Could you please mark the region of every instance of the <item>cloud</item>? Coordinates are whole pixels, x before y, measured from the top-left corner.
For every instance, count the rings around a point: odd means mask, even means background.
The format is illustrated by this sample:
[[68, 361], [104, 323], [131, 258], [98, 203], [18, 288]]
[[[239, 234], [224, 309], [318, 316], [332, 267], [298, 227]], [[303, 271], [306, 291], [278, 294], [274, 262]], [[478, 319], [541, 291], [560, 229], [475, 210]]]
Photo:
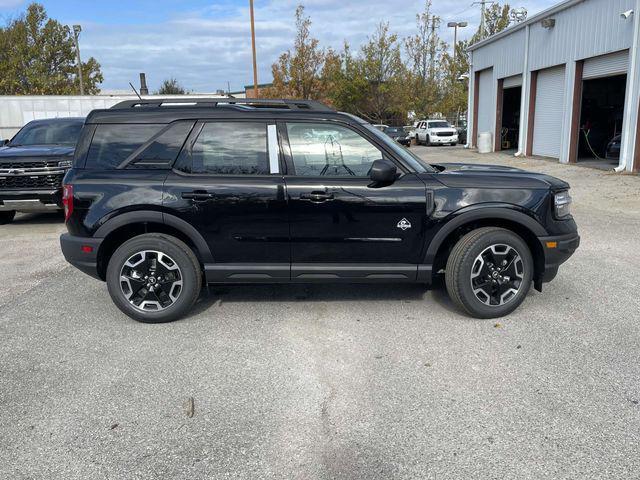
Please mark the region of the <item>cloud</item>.
[[[81, 45], [83, 57], [93, 56], [101, 63], [105, 79], [103, 89], [125, 89], [130, 81], [137, 85], [138, 72], [146, 72], [150, 88], [157, 88], [165, 78], [176, 77], [185, 87], [198, 91], [214, 91], [220, 88], [226, 89], [228, 81], [232, 90], [240, 89], [252, 79], [252, 66], [248, 7], [221, 3], [200, 9], [176, 13], [172, 19], [164, 22], [123, 25], [84, 21]], [[312, 34], [320, 40], [321, 46], [340, 49], [346, 39], [356, 50], [381, 21], [389, 22], [391, 30], [403, 37], [412, 34], [415, 28], [415, 14], [422, 9], [423, 1], [393, 2], [386, 0], [353, 1], [335, 0], [308, 0], [303, 2], [312, 22]], [[271, 65], [283, 51], [291, 48], [295, 34], [294, 14], [298, 1], [276, 0], [265, 3], [260, 2], [255, 10], [257, 51], [259, 67], [259, 82], [271, 81]], [[461, 39], [471, 36], [478, 26], [479, 8], [463, 5], [458, 0], [438, 0], [433, 11], [442, 17], [441, 36], [450, 43], [453, 32], [445, 27], [450, 20], [467, 21], [471, 24], [458, 34]], [[552, 4], [551, 0], [526, 0], [519, 3], [538, 11]]]

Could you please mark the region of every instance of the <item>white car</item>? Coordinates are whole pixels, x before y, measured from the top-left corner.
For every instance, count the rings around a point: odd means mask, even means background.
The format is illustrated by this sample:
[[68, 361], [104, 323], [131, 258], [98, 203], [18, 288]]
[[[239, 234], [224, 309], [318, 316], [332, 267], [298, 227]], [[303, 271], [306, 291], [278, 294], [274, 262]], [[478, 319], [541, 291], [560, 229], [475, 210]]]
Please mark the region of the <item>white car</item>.
[[444, 120], [424, 120], [419, 122], [416, 131], [416, 142], [419, 146], [420, 144], [431, 145], [443, 145], [441, 144], [456, 145], [458, 142], [458, 134], [457, 129]]

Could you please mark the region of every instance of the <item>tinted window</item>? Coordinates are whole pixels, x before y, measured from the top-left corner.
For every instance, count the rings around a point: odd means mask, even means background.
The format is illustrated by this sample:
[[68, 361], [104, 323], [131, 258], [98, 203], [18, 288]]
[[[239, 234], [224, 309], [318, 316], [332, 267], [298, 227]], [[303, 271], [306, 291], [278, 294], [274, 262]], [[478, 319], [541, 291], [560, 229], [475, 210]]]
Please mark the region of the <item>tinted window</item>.
[[388, 134], [394, 134], [401, 135], [406, 134], [404, 128], [398, 128], [390, 127], [383, 130]]
[[448, 128], [451, 126], [445, 121], [439, 121], [435, 122], [429, 122], [429, 128]]
[[79, 137], [83, 124], [81, 121], [56, 121], [46, 122], [39, 121], [30, 123], [25, 126], [15, 135], [10, 144], [13, 146], [26, 145], [75, 145]]
[[192, 162], [190, 172], [195, 173], [241, 175], [269, 174], [269, 168], [267, 150], [267, 137], [266, 124], [262, 123], [228, 122], [211, 122], [204, 125], [192, 149], [191, 156]]
[[345, 127], [328, 124], [294, 123], [287, 123], [287, 129], [296, 175], [305, 176], [350, 176], [366, 177], [374, 161], [383, 158], [382, 152], [359, 134]]
[[103, 124], [97, 126], [88, 153], [86, 167], [96, 169], [110, 169], [115, 168], [125, 160], [141, 146], [148, 141], [166, 125], [148, 124]]
[[168, 168], [176, 158], [193, 126], [194, 122], [191, 121], [187, 122], [175, 122], [160, 132], [157, 136], [136, 158], [129, 168]]

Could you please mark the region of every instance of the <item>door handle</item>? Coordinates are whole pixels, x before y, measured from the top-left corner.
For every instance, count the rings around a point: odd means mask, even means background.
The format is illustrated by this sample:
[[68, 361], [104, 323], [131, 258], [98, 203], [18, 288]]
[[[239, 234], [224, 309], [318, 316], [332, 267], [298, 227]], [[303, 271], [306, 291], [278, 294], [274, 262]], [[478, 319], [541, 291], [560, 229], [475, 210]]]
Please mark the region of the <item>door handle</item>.
[[301, 200], [310, 200], [311, 202], [318, 203], [334, 200], [334, 196], [333, 193], [323, 192], [312, 192], [310, 193], [301, 194], [300, 197]]
[[181, 196], [184, 199], [192, 200], [196, 202], [200, 202], [208, 200], [214, 198], [214, 195], [210, 193], [203, 190], [198, 190], [191, 192], [183, 192]]

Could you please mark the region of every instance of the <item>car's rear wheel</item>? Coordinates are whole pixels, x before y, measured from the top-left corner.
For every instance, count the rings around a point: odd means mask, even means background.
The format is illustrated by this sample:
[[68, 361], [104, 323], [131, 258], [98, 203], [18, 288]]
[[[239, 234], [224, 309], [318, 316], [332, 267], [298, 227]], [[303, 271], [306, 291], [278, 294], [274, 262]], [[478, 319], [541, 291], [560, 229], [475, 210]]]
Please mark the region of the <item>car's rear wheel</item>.
[[4, 211], [0, 212], [0, 225], [2, 225], [10, 223], [14, 220], [16, 213], [16, 211]]
[[507, 315], [515, 310], [524, 300], [531, 287], [534, 266], [532, 256], [527, 244], [516, 234], [508, 230], [495, 227], [484, 227], [475, 230], [462, 237], [454, 247], [447, 261], [445, 277], [448, 292], [453, 302], [474, 318], [495, 318]]
[[200, 264], [190, 247], [177, 238], [163, 234], [152, 233], [138, 236], [124, 243], [115, 251], [108, 264], [106, 277], [109, 294], [118, 308], [133, 319], [146, 323], [161, 323], [175, 320], [187, 314], [197, 299], [201, 289], [202, 279]]

